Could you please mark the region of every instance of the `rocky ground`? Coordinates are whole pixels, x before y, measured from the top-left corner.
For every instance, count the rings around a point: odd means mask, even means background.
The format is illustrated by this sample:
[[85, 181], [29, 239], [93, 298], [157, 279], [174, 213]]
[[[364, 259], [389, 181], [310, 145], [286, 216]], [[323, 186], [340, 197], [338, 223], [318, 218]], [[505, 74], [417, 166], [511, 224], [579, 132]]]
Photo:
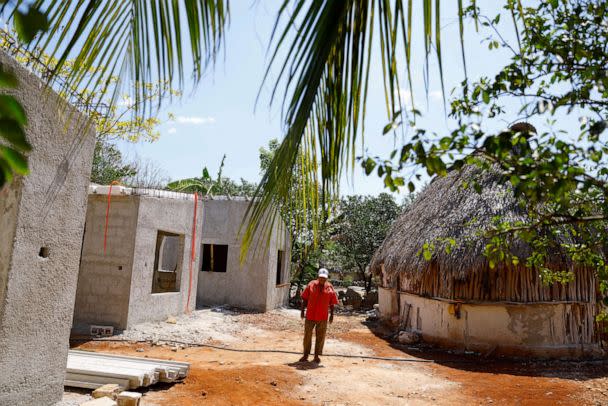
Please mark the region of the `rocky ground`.
[[[475, 355], [458, 355], [419, 346], [400, 346], [385, 338], [389, 333], [373, 323], [366, 322], [363, 314], [340, 315], [329, 329], [322, 365], [298, 363], [303, 327], [298, 311], [284, 309], [262, 314], [243, 313], [223, 308], [201, 310], [163, 322], [142, 324], [111, 338], [124, 341], [74, 341], [74, 345], [81, 349], [186, 361], [192, 363], [191, 373], [183, 383], [152, 387], [144, 393], [143, 405], [376, 405], [452, 405], [456, 404], [557, 405], [608, 405], [608, 367], [605, 363], [533, 362], [482, 359]], [[63, 405], [76, 405], [88, 396], [82, 391], [66, 391]], [[211, 345], [212, 347], [191, 346], [162, 340], [175, 340], [183, 343]], [[379, 356], [388, 359], [371, 359]]]

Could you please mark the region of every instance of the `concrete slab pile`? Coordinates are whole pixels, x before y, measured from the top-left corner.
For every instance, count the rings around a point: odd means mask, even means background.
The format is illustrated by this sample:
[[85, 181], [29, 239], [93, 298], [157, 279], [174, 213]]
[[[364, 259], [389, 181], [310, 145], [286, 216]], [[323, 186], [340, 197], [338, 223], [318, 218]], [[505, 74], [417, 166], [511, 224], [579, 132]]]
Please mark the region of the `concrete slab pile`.
[[183, 362], [159, 360], [155, 359], [121, 356], [82, 351], [70, 350], [68, 357], [65, 379], [65, 386], [95, 389], [108, 384], [114, 384], [126, 389], [135, 389], [141, 387], [147, 387], [159, 382], [168, 383], [174, 382], [185, 378], [189, 371], [190, 364]]

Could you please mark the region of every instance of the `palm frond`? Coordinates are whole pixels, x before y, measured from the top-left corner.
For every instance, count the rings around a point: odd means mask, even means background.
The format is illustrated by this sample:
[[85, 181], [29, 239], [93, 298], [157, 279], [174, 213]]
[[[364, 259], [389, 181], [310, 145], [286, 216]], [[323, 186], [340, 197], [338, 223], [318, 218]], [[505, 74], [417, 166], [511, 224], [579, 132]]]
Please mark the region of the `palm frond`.
[[[243, 250], [247, 249], [255, 234], [265, 228], [264, 220], [268, 211], [293, 204], [294, 199], [315, 204], [324, 212], [330, 211], [339, 190], [340, 179], [345, 170], [354, 170], [356, 141], [362, 132], [371, 62], [375, 61], [372, 49], [379, 49], [382, 66], [387, 115], [389, 119], [401, 110], [398, 61], [400, 53], [404, 51], [406, 56], [407, 80], [411, 88], [410, 64], [412, 5], [410, 0], [406, 6], [402, 0], [387, 0], [369, 1], [361, 0], [325, 1], [285, 0], [279, 12], [273, 33], [274, 50], [265, 79], [269, 77], [271, 67], [278, 66], [279, 74], [272, 93], [271, 104], [282, 84], [285, 88], [283, 100], [286, 134], [258, 188], [250, 209], [250, 221], [244, 236]], [[422, 0], [424, 15], [423, 21], [425, 48], [430, 49], [432, 38], [433, 13], [432, 0]], [[300, 196], [294, 196], [291, 186], [296, 181], [293, 177], [299, 177]], [[285, 50], [284, 61], [279, 64], [277, 60], [281, 50]], [[299, 159], [307, 164], [294, 172]], [[435, 43], [439, 42], [440, 29], [435, 29]], [[317, 215], [316, 221], [328, 217], [326, 213]], [[441, 50], [438, 46], [437, 55], [441, 59]], [[378, 36], [374, 38], [374, 30], [378, 30]]]
[[[125, 90], [138, 107], [137, 114], [149, 115], [165, 98], [157, 98], [153, 107], [146, 97], [147, 88], [143, 83], [168, 83], [171, 87], [182, 90], [187, 75], [197, 82], [201, 79], [206, 67], [212, 63], [221, 44], [229, 13], [227, 0], [135, 0], [113, 1], [83, 0], [36, 0], [30, 5], [45, 13], [49, 21], [49, 30], [30, 43], [29, 48], [49, 55], [54, 62], [53, 73], [46, 79], [52, 80], [54, 74], [69, 66], [69, 74], [63, 86], [71, 90], [86, 89], [95, 95], [96, 102], [114, 104], [121, 89]], [[12, 14], [20, 4], [16, 1], [14, 10], [4, 10]], [[186, 66], [192, 66], [192, 71], [188, 72]]]

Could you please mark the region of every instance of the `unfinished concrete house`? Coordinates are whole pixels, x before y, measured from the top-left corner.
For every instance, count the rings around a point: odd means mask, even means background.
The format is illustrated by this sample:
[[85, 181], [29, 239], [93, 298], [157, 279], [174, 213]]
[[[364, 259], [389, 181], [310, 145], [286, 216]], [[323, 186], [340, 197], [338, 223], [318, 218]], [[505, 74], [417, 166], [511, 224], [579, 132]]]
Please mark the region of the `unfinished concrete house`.
[[[402, 329], [421, 334], [422, 340], [447, 347], [505, 355], [547, 357], [576, 357], [602, 354], [601, 342], [595, 318], [599, 310], [596, 300], [598, 282], [592, 269], [572, 263], [561, 244], [573, 240], [564, 234], [564, 241], [556, 241], [556, 248], [545, 264], [548, 269], [573, 271], [575, 280], [566, 284], [555, 283], [548, 286], [542, 283], [537, 269], [530, 269], [523, 264], [501, 263], [491, 267], [484, 251], [487, 241], [480, 232], [489, 228], [495, 215], [513, 222], [526, 219], [527, 211], [516, 201], [510, 189], [495, 170], [482, 170], [476, 166], [467, 166], [461, 171], [454, 171], [433, 181], [394, 223], [385, 240], [372, 258], [371, 270], [380, 275], [379, 304], [382, 317], [390, 319]], [[514, 240], [510, 248], [512, 253], [523, 260], [532, 251], [525, 242]], [[482, 185], [482, 195], [463, 186], [474, 178]], [[425, 260], [421, 253], [425, 243], [436, 245], [429, 261]], [[442, 241], [454, 239], [458, 244], [450, 250], [443, 249]]]
[[[277, 219], [268, 246], [265, 233], [261, 233], [253, 243], [244, 263], [240, 263], [240, 255], [242, 238], [239, 231], [250, 202], [243, 198], [228, 198], [216, 197], [204, 201], [201, 250], [202, 257], [198, 271], [197, 305], [221, 305], [225, 304], [237, 307], [261, 311], [265, 311], [286, 305], [289, 299], [290, 277], [289, 273], [290, 257], [290, 247], [286, 228], [281, 221]], [[252, 249], [256, 246], [260, 249]]]
[[74, 315], [74, 332], [89, 332], [90, 325], [107, 325], [119, 329], [124, 329], [138, 323], [165, 319], [169, 316], [181, 314], [187, 310], [193, 310], [196, 305], [198, 254], [192, 255], [192, 247], [199, 248], [202, 217], [202, 205], [191, 195], [173, 192], [113, 186], [110, 194], [110, 186], [92, 186], [89, 193], [86, 221]]
[[86, 118], [67, 105], [65, 101], [48, 89], [38, 77], [19, 65], [8, 55], [0, 50], [0, 63], [3, 69], [14, 72], [19, 82], [17, 89], [2, 89], [6, 93], [13, 94], [23, 106], [27, 115], [26, 136], [33, 149], [28, 155], [30, 172], [26, 177], [17, 177], [0, 191], [0, 370], [0, 405], [50, 405], [62, 399], [63, 389], [86, 208], [86, 201], [95, 140], [93, 128]]

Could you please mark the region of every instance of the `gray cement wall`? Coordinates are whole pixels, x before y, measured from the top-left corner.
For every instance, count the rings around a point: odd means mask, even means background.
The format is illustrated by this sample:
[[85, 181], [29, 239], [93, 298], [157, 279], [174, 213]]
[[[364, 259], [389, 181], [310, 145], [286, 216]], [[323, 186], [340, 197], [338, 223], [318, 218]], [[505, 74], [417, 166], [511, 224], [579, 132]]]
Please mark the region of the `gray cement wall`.
[[[194, 200], [188, 200], [161, 198], [146, 196], [139, 196], [138, 224], [133, 261], [133, 273], [131, 282], [128, 326], [143, 322], [166, 319], [170, 315], [176, 315], [184, 313], [188, 299], [189, 275], [189, 265], [191, 254], [193, 217], [194, 217]], [[180, 288], [179, 292], [156, 293], [152, 294], [152, 288], [157, 234], [158, 230], [172, 233], [184, 235], [183, 253], [181, 263]], [[196, 305], [197, 279], [196, 275], [199, 264], [198, 260], [200, 256], [197, 251], [195, 260], [192, 266], [192, 285], [190, 291], [190, 298], [189, 311], [194, 310]], [[197, 216], [197, 232], [195, 246], [197, 250], [200, 244], [202, 219], [202, 205], [199, 201]]]
[[[85, 216], [87, 192], [94, 147], [94, 132], [83, 117], [67, 107], [61, 99], [51, 92], [44, 92], [45, 87], [39, 79], [22, 68], [4, 54], [0, 52], [0, 62], [4, 68], [15, 72], [19, 81], [19, 88], [12, 92], [23, 105], [28, 116], [27, 137], [34, 149], [29, 155], [30, 175], [16, 179], [0, 197], [0, 283], [0, 371], [0, 405], [49, 405], [61, 399], [66, 364]], [[49, 252], [46, 258], [38, 256], [43, 247]]]
[[[142, 322], [163, 320], [170, 316], [184, 313], [187, 304], [192, 237], [192, 227], [194, 218], [194, 201], [142, 195], [112, 195], [108, 225], [106, 256], [103, 255], [103, 239], [108, 195], [90, 195], [87, 213], [87, 220], [74, 317], [74, 332], [86, 332], [91, 324], [111, 325], [122, 330]], [[158, 231], [183, 235], [183, 246], [179, 247], [179, 292], [152, 293], [157, 237]], [[192, 281], [189, 310], [194, 310], [196, 304], [198, 253], [192, 266]], [[197, 232], [195, 246], [199, 246], [202, 221], [202, 203], [197, 207]]]
[[103, 251], [104, 232], [107, 204], [107, 195], [90, 194], [88, 200], [85, 230], [74, 312], [74, 331], [81, 333], [88, 333], [90, 324], [111, 325], [120, 329], [125, 329], [127, 325], [134, 249], [139, 205], [138, 200], [130, 196], [112, 196], [109, 214], [105, 256]]
[[[238, 234], [249, 203], [243, 200], [222, 200], [206, 200], [204, 206], [204, 215], [201, 244], [224, 244], [229, 246], [228, 251], [227, 272], [202, 272], [199, 266], [198, 273], [198, 282], [197, 305], [220, 305], [227, 304], [233, 306], [261, 311], [265, 311], [286, 304], [289, 286], [285, 285], [276, 288], [276, 257], [277, 251], [281, 246], [285, 251], [285, 259], [290, 257], [289, 247], [285, 245], [284, 235], [278, 235], [277, 229], [273, 233], [270, 246], [265, 250], [265, 236], [261, 235], [252, 244], [258, 250], [251, 250], [243, 264], [240, 263], [241, 238]], [[288, 284], [289, 278], [286, 271], [285, 280]], [[288, 258], [285, 265], [289, 265]]]
[[[279, 307], [287, 305], [289, 300], [290, 278], [289, 269], [290, 271], [290, 242], [286, 228], [281, 221], [274, 228], [270, 243], [270, 248], [268, 252], [269, 258], [269, 267], [267, 289], [267, 295], [266, 310], [270, 310]], [[277, 280], [276, 276], [277, 270], [278, 253], [279, 249], [283, 251], [281, 283], [277, 284]]]

